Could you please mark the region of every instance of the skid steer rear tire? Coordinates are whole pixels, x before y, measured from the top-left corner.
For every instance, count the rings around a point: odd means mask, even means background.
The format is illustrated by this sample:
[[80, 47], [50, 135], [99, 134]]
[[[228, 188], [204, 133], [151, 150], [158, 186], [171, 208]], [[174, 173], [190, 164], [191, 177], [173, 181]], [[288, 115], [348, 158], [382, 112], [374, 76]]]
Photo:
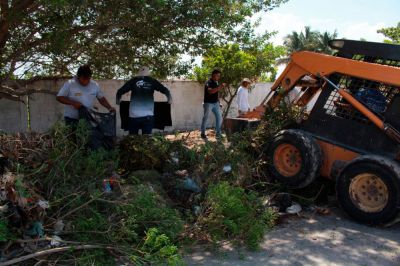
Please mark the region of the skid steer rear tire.
[[341, 172], [336, 181], [337, 198], [343, 210], [351, 217], [355, 220], [360, 223], [375, 225], [387, 222], [395, 218], [399, 211], [400, 203], [400, 165], [396, 162], [390, 159], [380, 156], [375, 156], [361, 156], [350, 162]]
[[314, 181], [319, 175], [322, 162], [322, 152], [320, 147], [312, 136], [304, 131], [291, 129], [287, 130], [283, 130], [276, 135], [268, 146], [266, 151], [267, 159], [267, 171], [272, 179], [281, 183], [287, 187], [293, 189], [298, 189], [306, 187]]

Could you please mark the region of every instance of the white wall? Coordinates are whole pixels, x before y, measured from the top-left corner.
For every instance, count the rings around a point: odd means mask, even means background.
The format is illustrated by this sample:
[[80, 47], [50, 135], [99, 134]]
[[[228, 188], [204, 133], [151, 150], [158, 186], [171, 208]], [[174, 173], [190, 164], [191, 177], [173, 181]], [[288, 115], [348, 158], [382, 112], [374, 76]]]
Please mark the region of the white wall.
[[[173, 98], [172, 113], [172, 118], [173, 126], [166, 128], [166, 131], [183, 130], [191, 130], [200, 128], [203, 111], [202, 104], [203, 100], [204, 86], [198, 82], [177, 80], [178, 81], [164, 81], [163, 84], [170, 89]], [[57, 120], [62, 119], [63, 105], [59, 103], [55, 100], [55, 96], [41, 93], [37, 93], [29, 96], [30, 115], [32, 131], [39, 132], [46, 132]], [[6, 132], [25, 132], [27, 129], [27, 115], [26, 108], [23, 104], [4, 99], [0, 99], [0, 129]], [[118, 110], [118, 106], [115, 105], [115, 96], [116, 92], [124, 83], [124, 81], [118, 80], [101, 80], [97, 81], [111, 104]], [[261, 83], [255, 85], [254, 89], [249, 93], [249, 100], [251, 108], [256, 107], [264, 98], [268, 94], [271, 83]], [[57, 92], [66, 80], [45, 80], [35, 82], [29, 86], [36, 88], [50, 90]], [[234, 118], [237, 114], [237, 108], [235, 99], [229, 116]], [[155, 98], [156, 101], [166, 101], [165, 96], [156, 91]], [[120, 128], [119, 113], [117, 116], [117, 128]], [[129, 100], [129, 93], [123, 96], [123, 100]], [[120, 135], [124, 134], [123, 130], [118, 130], [116, 134]], [[101, 110], [106, 110], [97, 103], [96, 106]], [[214, 120], [210, 118], [210, 126]]]

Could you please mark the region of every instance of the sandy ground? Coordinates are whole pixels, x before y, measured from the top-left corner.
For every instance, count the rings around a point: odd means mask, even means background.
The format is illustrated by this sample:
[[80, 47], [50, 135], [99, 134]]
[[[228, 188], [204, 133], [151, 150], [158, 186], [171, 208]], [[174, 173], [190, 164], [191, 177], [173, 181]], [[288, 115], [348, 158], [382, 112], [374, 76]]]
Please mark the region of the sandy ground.
[[400, 225], [396, 225], [389, 228], [370, 227], [358, 224], [350, 220], [338, 209], [333, 209], [333, 214], [326, 216], [310, 213], [302, 214], [303, 217], [295, 217], [277, 227], [266, 235], [260, 251], [252, 252], [236, 249], [226, 244], [220, 251], [206, 251], [201, 247], [195, 247], [185, 258], [189, 265], [315, 265], [377, 265], [381, 266], [388, 265], [400, 265]]

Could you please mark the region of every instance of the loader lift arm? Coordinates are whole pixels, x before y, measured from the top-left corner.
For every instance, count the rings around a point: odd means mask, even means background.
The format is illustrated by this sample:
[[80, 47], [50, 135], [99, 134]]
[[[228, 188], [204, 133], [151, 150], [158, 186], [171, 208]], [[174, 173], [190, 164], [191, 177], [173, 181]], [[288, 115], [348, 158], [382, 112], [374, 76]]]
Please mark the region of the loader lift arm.
[[[284, 71], [271, 87], [271, 93], [264, 99], [260, 106], [254, 111], [260, 115], [265, 111], [265, 107], [274, 109], [279, 103], [300, 81], [304, 76], [309, 75], [317, 79], [322, 79], [330, 85], [335, 87], [340, 95], [345, 99], [356, 109], [364, 115], [379, 128], [385, 132], [389, 137], [400, 144], [400, 133], [392, 126], [383, 122], [384, 121], [372, 112], [349, 93], [342, 88], [339, 88], [327, 79], [328, 76], [335, 73], [351, 76], [356, 78], [365, 79], [390, 85], [400, 88], [400, 69], [395, 67], [353, 60], [345, 58], [337, 57], [311, 52], [304, 51], [292, 54], [292, 59]], [[273, 94], [271, 98], [270, 94]]]

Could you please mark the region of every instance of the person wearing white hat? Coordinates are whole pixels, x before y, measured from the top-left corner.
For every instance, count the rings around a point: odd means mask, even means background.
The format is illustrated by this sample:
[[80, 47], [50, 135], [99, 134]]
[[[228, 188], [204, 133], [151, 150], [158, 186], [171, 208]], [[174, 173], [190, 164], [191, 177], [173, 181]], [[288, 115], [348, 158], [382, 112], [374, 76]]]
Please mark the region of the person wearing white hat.
[[249, 111], [250, 111], [250, 107], [248, 99], [248, 92], [251, 82], [248, 78], [246, 78], [241, 82], [241, 86], [238, 88], [237, 97], [237, 101], [239, 117], [243, 116], [244, 115]]
[[168, 99], [168, 103], [171, 104], [172, 98], [170, 91], [157, 80], [151, 77], [150, 69], [146, 66], [142, 66], [138, 71], [137, 75], [123, 85], [117, 92], [116, 99], [118, 105], [122, 96], [122, 95], [128, 92], [131, 92], [131, 96], [129, 110], [129, 135], [137, 135], [141, 129], [142, 134], [151, 134], [153, 129], [154, 121], [154, 91], [158, 91], [164, 94]]

